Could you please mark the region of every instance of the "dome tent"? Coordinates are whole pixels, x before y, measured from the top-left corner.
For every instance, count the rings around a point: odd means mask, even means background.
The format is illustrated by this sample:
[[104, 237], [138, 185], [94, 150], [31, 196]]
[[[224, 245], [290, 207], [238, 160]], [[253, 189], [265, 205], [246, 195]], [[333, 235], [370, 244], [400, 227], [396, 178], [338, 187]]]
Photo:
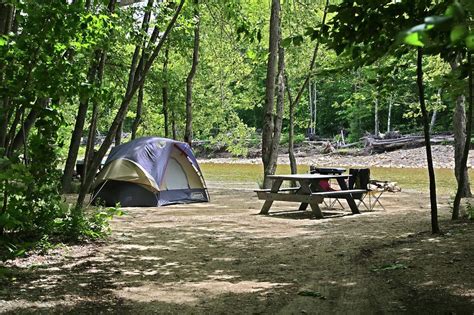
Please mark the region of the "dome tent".
[[104, 204], [112, 207], [118, 203], [123, 207], [138, 206], [160, 206], [180, 203], [209, 202], [209, 197], [206, 185], [197, 161], [187, 143], [175, 141], [170, 139], [153, 137], [143, 137], [115, 147], [111, 151], [102, 169], [97, 176], [93, 186], [93, 195], [92, 202], [96, 204]]

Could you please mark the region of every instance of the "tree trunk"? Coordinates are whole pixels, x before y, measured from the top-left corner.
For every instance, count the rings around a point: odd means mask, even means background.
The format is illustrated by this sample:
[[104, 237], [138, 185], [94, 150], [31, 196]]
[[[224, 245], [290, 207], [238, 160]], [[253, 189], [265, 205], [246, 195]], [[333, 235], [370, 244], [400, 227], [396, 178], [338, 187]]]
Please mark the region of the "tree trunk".
[[40, 111], [45, 108], [46, 108], [49, 103], [49, 99], [45, 98], [39, 98], [35, 103], [35, 108], [31, 109], [31, 110], [26, 118], [22, 123], [22, 125], [16, 134], [11, 144], [10, 145], [9, 152], [12, 153], [17, 150], [23, 145], [26, 138], [37, 119]]
[[312, 75], [312, 72], [314, 68], [319, 48], [320, 44], [321, 31], [325, 25], [329, 6], [329, 0], [326, 0], [320, 31], [318, 34], [316, 45], [313, 54], [309, 69], [305, 80], [303, 84], [299, 90], [294, 101], [294, 106], [297, 107], [304, 91], [308, 85], [310, 79]]
[[[13, 112], [10, 108], [10, 100], [6, 95], [0, 99], [0, 147], [6, 147], [7, 129], [8, 123], [13, 113]], [[14, 19], [14, 15], [15, 9], [12, 5], [0, 3], [0, 35], [8, 34], [12, 28], [12, 23]], [[2, 71], [4, 64], [0, 64], [0, 82], [2, 86], [5, 79], [5, 75]]]
[[143, 100], [144, 95], [143, 94], [144, 87], [142, 83], [139, 89], [138, 93], [137, 102], [136, 116], [133, 123], [132, 128], [131, 138], [132, 140], [136, 138], [137, 131], [140, 123], [141, 123]]
[[[460, 186], [462, 163], [461, 161], [466, 140], [466, 132], [465, 134], [466, 126], [465, 101], [465, 95], [459, 95], [456, 100], [456, 105], [453, 120], [454, 146], [454, 155], [455, 166], [454, 171], [458, 186]], [[472, 196], [471, 192], [470, 187], [469, 175], [466, 168], [464, 175], [465, 180], [463, 183], [461, 191], [461, 197], [468, 197]], [[450, 63], [451, 69], [454, 70], [458, 68], [460, 63], [456, 60]]]
[[474, 100], [473, 81], [472, 56], [468, 51], [468, 57], [469, 77], [468, 81], [469, 95], [469, 105], [467, 118], [466, 125], [466, 134], [467, 136], [464, 144], [463, 153], [461, 157], [460, 165], [460, 169], [459, 171], [460, 175], [457, 192], [454, 200], [453, 207], [452, 219], [454, 220], [459, 218], [459, 211], [461, 198], [463, 197], [465, 184], [467, 181], [467, 162], [471, 141], [471, 136]]
[[378, 99], [378, 95], [377, 97], [374, 101], [374, 133], [376, 138], [378, 138], [380, 134], [379, 127], [379, 120]]
[[199, 61], [199, 53], [200, 33], [200, 29], [199, 2], [198, 0], [194, 0], [194, 14], [197, 20], [194, 30], [194, 43], [192, 64], [191, 69], [186, 80], [186, 122], [184, 139], [191, 147], [193, 138], [192, 117], [192, 101], [193, 79], [194, 79]]
[[[294, 151], [294, 105], [289, 86], [288, 82], [287, 77], [285, 77], [287, 96], [288, 94], [289, 110], [289, 131], [288, 140], [289, 138], [288, 144], [289, 148], [288, 149], [289, 158], [291, 174], [297, 174], [297, 165], [295, 156]], [[295, 184], [293, 181], [292, 186], [295, 186], [296, 182]]]
[[388, 116], [387, 121], [387, 132], [388, 134], [391, 130], [391, 119], [392, 111], [393, 101], [393, 97], [394, 96], [390, 95], [389, 100]]
[[270, 156], [271, 163], [275, 165], [274, 172], [276, 169], [279, 149], [279, 145], [281, 137], [282, 126], [284, 107], [285, 82], [284, 77], [285, 66], [284, 49], [281, 44], [282, 39], [281, 34], [281, 18], [278, 23], [279, 30], [278, 39], [278, 59], [277, 86], [277, 92], [276, 113], [274, 123], [273, 137], [272, 141], [271, 158]]
[[[89, 104], [89, 98], [87, 97], [82, 99], [79, 105], [76, 117], [74, 129], [71, 138], [68, 153], [62, 178], [62, 193], [69, 193], [71, 190], [71, 185], [72, 179], [82, 137]], [[94, 62], [89, 70], [88, 82], [92, 85], [95, 75], [95, 69], [97, 65]]]
[[168, 78], [168, 65], [169, 51], [169, 47], [167, 44], [167, 46], [164, 53], [164, 59], [162, 75], [163, 79], [162, 94], [163, 107], [164, 125], [165, 138], [169, 138], [169, 119], [168, 98], [168, 85], [169, 87]]
[[465, 96], [459, 96], [456, 100], [456, 105], [453, 120], [454, 133], [455, 165], [455, 176], [459, 187], [461, 184], [461, 180], [462, 174], [466, 180], [465, 180], [461, 188], [462, 197], [470, 196], [471, 194], [468, 175], [467, 169], [462, 172], [462, 161], [463, 149], [465, 145], [466, 139], [466, 124], [465, 101]]
[[[69, 148], [67, 159], [65, 165], [61, 182], [61, 189], [62, 193], [67, 193], [71, 191], [71, 187], [72, 179], [82, 138], [90, 98], [89, 96], [81, 96], [80, 104], [79, 105], [74, 128], [71, 138]], [[95, 83], [99, 66], [100, 67], [104, 52], [97, 50], [94, 55], [94, 58], [90, 66], [87, 79], [88, 83], [92, 85]], [[116, 0], [109, 0], [108, 5], [108, 10], [111, 15], [115, 10]], [[86, 3], [86, 8], [90, 7], [90, 2]], [[84, 165], [84, 172], [86, 169], [86, 165]]]
[[172, 18], [168, 24], [158, 43], [153, 50], [153, 52], [144, 65], [143, 72], [139, 77], [135, 79], [133, 84], [129, 92], [125, 94], [118, 111], [101, 146], [91, 162], [90, 170], [81, 186], [73, 216], [76, 220], [79, 219], [81, 213], [85, 198], [91, 187], [97, 170], [99, 167], [102, 159], [107, 152], [112, 142], [120, 123], [124, 120], [130, 103], [138, 89], [143, 83], [148, 72], [153, 64], [169, 34], [174, 26], [184, 4], [185, 0], [181, 0]]
[[430, 188], [431, 217], [431, 225], [433, 234], [438, 234], [440, 231], [438, 223], [436, 188], [435, 176], [432, 157], [430, 137], [429, 126], [429, 119], [425, 103], [424, 91], [423, 74], [423, 67], [422, 63], [423, 59], [423, 49], [418, 47], [417, 62], [417, 82], [419, 95], [419, 99], [423, 120], [423, 124], [425, 143], [429, 176]]
[[[81, 182], [83, 182], [89, 171], [90, 162], [93, 158], [96, 139], [97, 127], [99, 112], [97, 99], [93, 99], [93, 104], [91, 120], [89, 128], [89, 132], [86, 147], [86, 151], [84, 159], [84, 173], [81, 177]], [[105, 51], [102, 51], [97, 76], [97, 86], [100, 88], [102, 85], [103, 78], [105, 67], [106, 55]]]
[[269, 49], [266, 80], [266, 90], [263, 125], [262, 132], [262, 158], [264, 169], [264, 180], [263, 184], [264, 188], [269, 188], [271, 184], [267, 176], [275, 173], [276, 167], [276, 161], [273, 159], [275, 155], [272, 150], [273, 148], [273, 139], [275, 127], [274, 124], [274, 107], [275, 85], [275, 81], [277, 73], [277, 65], [279, 41], [280, 1], [278, 0], [272, 0], [269, 34]]
[[171, 113], [172, 123], [172, 132], [173, 140], [177, 140], [178, 139], [177, 134], [176, 116], [176, 115], [173, 109]]
[[434, 132], [433, 131], [433, 129], [435, 125], [437, 117], [437, 111], [438, 110], [434, 109], [432, 115], [430, 123], [430, 133]]

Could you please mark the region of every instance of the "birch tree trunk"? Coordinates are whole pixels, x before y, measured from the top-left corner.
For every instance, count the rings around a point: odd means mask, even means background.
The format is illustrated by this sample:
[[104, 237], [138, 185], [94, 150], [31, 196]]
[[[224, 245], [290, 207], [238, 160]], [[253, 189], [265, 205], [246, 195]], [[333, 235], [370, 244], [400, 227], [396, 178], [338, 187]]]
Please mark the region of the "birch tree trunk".
[[393, 99], [393, 95], [390, 95], [389, 100], [388, 116], [387, 121], [387, 133], [391, 132], [391, 117], [392, 113]]
[[199, 3], [199, 0], [194, 0], [194, 13], [197, 20], [194, 30], [194, 43], [192, 65], [186, 81], [186, 122], [184, 138], [184, 142], [187, 142], [192, 147], [193, 134], [192, 117], [192, 102], [193, 82], [197, 69], [199, 61], [200, 28]]

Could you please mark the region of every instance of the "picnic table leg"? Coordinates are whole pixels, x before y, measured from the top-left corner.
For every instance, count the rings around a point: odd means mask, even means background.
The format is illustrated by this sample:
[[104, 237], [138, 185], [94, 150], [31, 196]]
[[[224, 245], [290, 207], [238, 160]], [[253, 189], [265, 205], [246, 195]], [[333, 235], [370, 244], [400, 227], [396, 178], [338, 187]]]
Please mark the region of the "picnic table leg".
[[307, 209], [308, 205], [308, 203], [301, 203], [301, 206], [300, 204], [299, 210], [303, 210], [303, 211]]
[[319, 207], [318, 203], [311, 203], [311, 209], [313, 213], [317, 219], [323, 219], [324, 217], [322, 213], [320, 208]]
[[[360, 214], [360, 212], [351, 194], [348, 194], [345, 198], [353, 214]], [[337, 181], [342, 191], [343, 190], [348, 190], [347, 184], [343, 178], [337, 178]]]
[[[259, 214], [267, 215], [273, 203], [273, 200], [266, 200], [263, 205]], [[282, 184], [283, 180], [279, 179], [275, 179], [273, 183], [271, 188], [271, 192], [274, 193], [278, 192], [279, 189]]]

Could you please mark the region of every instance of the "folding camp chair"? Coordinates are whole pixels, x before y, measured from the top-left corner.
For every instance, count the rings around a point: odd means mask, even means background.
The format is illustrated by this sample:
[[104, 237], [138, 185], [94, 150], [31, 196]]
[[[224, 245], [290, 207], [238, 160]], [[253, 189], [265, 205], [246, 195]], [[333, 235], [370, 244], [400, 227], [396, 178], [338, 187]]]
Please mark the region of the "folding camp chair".
[[[366, 168], [362, 169], [349, 169], [349, 173], [352, 177], [349, 177], [349, 182], [348, 189], [363, 189], [367, 192], [351, 194], [354, 200], [360, 200], [358, 205], [363, 204], [367, 210], [373, 210], [373, 205], [376, 205], [371, 200], [371, 191], [369, 187], [370, 179], [370, 169]], [[368, 194], [369, 204], [364, 201]], [[381, 197], [380, 196], [379, 194], [375, 202], [381, 202], [377, 199]]]

